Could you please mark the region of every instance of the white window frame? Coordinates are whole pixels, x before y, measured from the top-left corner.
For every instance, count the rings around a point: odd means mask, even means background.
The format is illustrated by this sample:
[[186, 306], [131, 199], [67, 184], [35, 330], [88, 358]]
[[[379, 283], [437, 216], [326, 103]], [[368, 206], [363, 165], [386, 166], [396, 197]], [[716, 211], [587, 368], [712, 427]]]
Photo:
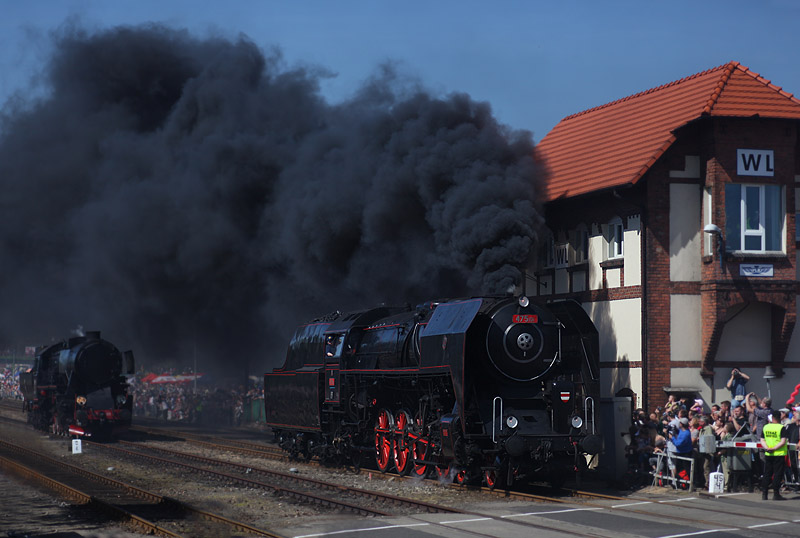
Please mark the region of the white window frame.
[[[703, 221], [704, 227], [713, 223], [713, 197], [710, 186], [703, 189], [703, 198], [704, 210]], [[704, 254], [708, 256], [713, 255], [713, 245], [712, 241], [713, 239], [712, 234], [708, 233], [704, 233]]]
[[588, 261], [589, 255], [589, 236], [588, 229], [585, 224], [581, 224], [574, 230], [573, 241], [573, 264], [580, 264]]
[[[785, 224], [785, 199], [783, 190], [780, 186], [759, 184], [751, 184], [741, 183], [738, 203], [739, 211], [738, 217], [739, 225], [739, 249], [729, 248], [730, 251], [748, 253], [785, 252], [785, 240], [784, 236]], [[767, 231], [766, 226], [768, 218], [766, 204], [766, 195], [764, 190], [768, 187], [778, 188], [778, 200], [780, 229], [777, 233], [780, 240], [779, 249], [767, 250], [766, 246], [767, 240]], [[748, 192], [758, 192], [758, 219], [757, 226], [748, 228], [747, 216], [748, 206], [747, 202]], [[755, 249], [746, 248], [748, 238], [752, 239], [754, 237], [759, 238], [760, 248]], [[736, 200], [727, 201], [726, 205], [734, 205]], [[728, 245], [735, 244], [731, 241], [732, 237], [727, 237]], [[731, 195], [727, 191], [726, 196]], [[730, 218], [726, 214], [726, 219]]]
[[795, 240], [796, 242], [800, 241], [800, 187], [800, 175], [795, 175], [795, 186], [796, 184], [795, 193]]
[[543, 268], [548, 269], [555, 267], [555, 238], [551, 233], [545, 240], [544, 244], [543, 261]]
[[608, 248], [608, 259], [618, 259], [623, 257], [624, 253], [624, 227], [621, 218], [614, 218], [608, 224], [608, 232], [607, 236]]

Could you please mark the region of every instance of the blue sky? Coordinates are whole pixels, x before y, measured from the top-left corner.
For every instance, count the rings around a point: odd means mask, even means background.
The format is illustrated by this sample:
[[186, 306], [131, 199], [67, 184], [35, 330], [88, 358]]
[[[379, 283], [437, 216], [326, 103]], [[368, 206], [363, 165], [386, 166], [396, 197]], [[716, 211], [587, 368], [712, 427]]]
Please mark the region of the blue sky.
[[0, 1], [0, 102], [16, 91], [26, 92], [48, 53], [48, 33], [71, 18], [89, 29], [157, 22], [185, 29], [200, 37], [211, 34], [233, 37], [244, 34], [262, 48], [280, 47], [289, 66], [308, 65], [324, 67], [337, 75], [325, 81], [322, 91], [332, 103], [347, 97], [385, 60], [399, 62], [404, 73], [418, 77], [432, 93], [465, 92], [476, 100], [489, 102], [501, 123], [532, 131], [537, 142], [564, 116], [736, 60], [792, 93], [800, 95], [800, 3], [795, 0], [732, 0], [655, 2], [611, 0], [602, 1], [416, 1], [281, 1], [229, 0], [224, 2], [176, 0], [158, 1], [41, 0], [36, 2]]

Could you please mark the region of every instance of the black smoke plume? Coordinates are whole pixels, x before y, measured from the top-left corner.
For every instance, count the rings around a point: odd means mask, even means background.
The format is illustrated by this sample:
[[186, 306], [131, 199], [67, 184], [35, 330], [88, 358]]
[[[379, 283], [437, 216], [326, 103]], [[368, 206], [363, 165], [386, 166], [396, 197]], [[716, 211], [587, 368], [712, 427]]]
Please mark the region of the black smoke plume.
[[207, 367], [211, 361], [230, 366], [248, 361], [255, 373], [281, 362], [286, 340], [296, 324], [327, 311], [483, 292], [502, 292], [519, 280], [518, 268], [529, 258], [542, 218], [536, 203], [538, 176], [530, 133], [509, 131], [492, 117], [490, 107], [459, 93], [441, 99], [400, 78], [386, 65], [349, 100], [332, 106], [320, 94], [321, 69], [285, 67], [279, 52], [266, 54], [247, 39], [197, 38], [185, 32], [155, 25], [90, 32], [75, 28], [59, 29], [37, 98], [17, 95], [4, 105], [0, 127], [0, 181], [2, 185], [0, 243], [0, 341], [23, 344], [66, 336], [76, 325], [98, 330], [121, 347], [133, 348], [141, 362], [188, 361], [195, 348]]

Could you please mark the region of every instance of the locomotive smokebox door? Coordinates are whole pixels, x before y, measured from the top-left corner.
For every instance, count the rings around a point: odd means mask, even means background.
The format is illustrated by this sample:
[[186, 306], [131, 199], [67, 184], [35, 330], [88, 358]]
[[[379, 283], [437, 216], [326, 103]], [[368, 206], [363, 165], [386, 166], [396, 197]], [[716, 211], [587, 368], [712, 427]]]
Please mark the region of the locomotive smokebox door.
[[554, 381], [550, 383], [550, 391], [553, 413], [553, 430], [559, 433], [569, 433], [570, 429], [570, 420], [575, 404], [574, 400], [575, 396], [574, 385], [571, 381]]

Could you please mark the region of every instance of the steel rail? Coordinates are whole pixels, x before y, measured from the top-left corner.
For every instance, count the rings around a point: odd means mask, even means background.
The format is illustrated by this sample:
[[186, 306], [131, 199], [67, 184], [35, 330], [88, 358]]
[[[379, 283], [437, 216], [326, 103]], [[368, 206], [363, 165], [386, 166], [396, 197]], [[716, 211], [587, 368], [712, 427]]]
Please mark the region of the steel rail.
[[[154, 450], [173, 457], [182, 458], [202, 463], [207, 465], [232, 467], [242, 472], [259, 474], [270, 477], [274, 477], [294, 483], [302, 484], [313, 489], [324, 489], [340, 493], [353, 494], [360, 497], [387, 502], [392, 504], [409, 507], [430, 513], [463, 513], [460, 510], [384, 493], [356, 488], [286, 473], [206, 457], [157, 447], [147, 446], [147, 450]], [[238, 476], [219, 473], [226, 477], [252, 484], [258, 484], [276, 491], [295, 491], [257, 481], [253, 481]], [[216, 473], [205, 468], [198, 468], [170, 460], [162, 461], [184, 466], [205, 472]], [[130, 452], [136, 456], [150, 458], [157, 457], [137, 452]], [[395, 514], [369, 509], [379, 515], [397, 515]], [[106, 445], [99, 445], [104, 448], [112, 450], [126, 450], [116, 447], [110, 447]], [[121, 444], [132, 445], [136, 444], [122, 441]]]
[[[219, 523], [233, 527], [237, 530], [271, 538], [284, 538], [280, 535], [261, 529], [203, 510], [196, 508], [177, 500], [159, 495], [120, 481], [107, 477], [50, 457], [43, 454], [34, 452], [27, 448], [0, 440], [0, 445], [10, 451], [16, 453], [34, 454], [37, 459], [67, 470], [74, 474], [88, 479], [94, 482], [119, 488], [136, 497], [152, 502], [162, 504], [169, 504], [180, 510], [202, 519]], [[92, 503], [96, 503], [102, 507], [108, 506], [110, 511], [117, 509], [127, 512], [125, 510], [80, 492], [83, 496], [88, 497]], [[141, 520], [146, 524], [153, 524], [131, 513], [131, 519]], [[171, 536], [180, 536], [169, 531], [163, 530]], [[73, 488], [62, 484], [63, 487], [78, 491]], [[51, 482], [60, 483], [48, 478]]]
[[35, 482], [65, 498], [83, 505], [88, 505], [111, 515], [112, 518], [127, 522], [134, 526], [142, 529], [148, 534], [157, 534], [173, 538], [183, 538], [178, 534], [174, 533], [152, 522], [134, 514], [120, 507], [108, 503], [38, 472], [20, 463], [0, 455], [0, 468], [25, 480]]

